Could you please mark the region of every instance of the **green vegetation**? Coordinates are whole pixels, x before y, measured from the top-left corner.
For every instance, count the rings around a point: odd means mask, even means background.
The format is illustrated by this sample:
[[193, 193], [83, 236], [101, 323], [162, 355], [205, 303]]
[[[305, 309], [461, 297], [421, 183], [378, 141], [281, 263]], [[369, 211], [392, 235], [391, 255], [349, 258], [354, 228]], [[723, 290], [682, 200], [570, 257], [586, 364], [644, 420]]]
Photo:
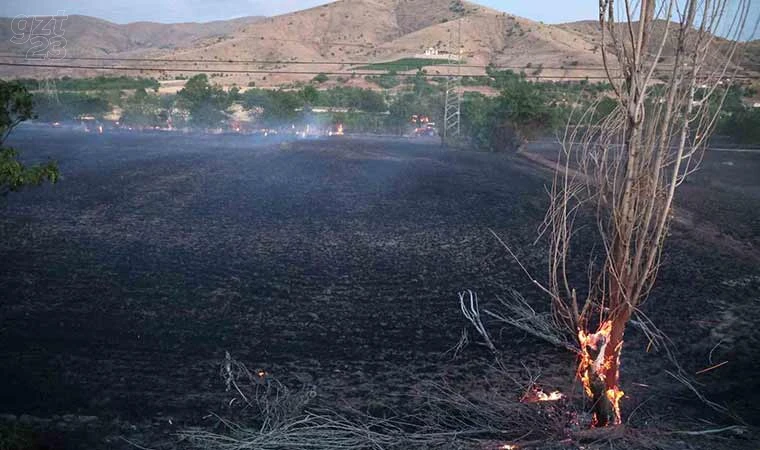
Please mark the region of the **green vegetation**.
[[391, 89], [399, 86], [401, 82], [395, 72], [389, 72], [388, 74], [378, 75], [370, 75], [365, 77], [366, 81], [373, 83], [384, 89]]
[[367, 112], [373, 112], [377, 113], [387, 111], [387, 106], [384, 97], [381, 93], [371, 90], [352, 87], [338, 87], [318, 92], [319, 97], [315, 104], [320, 106], [345, 108]]
[[53, 183], [57, 182], [59, 175], [57, 164], [53, 162], [31, 166], [25, 165], [18, 160], [19, 154], [15, 149], [4, 146], [4, 142], [15, 127], [22, 122], [34, 118], [32, 96], [21, 83], [0, 81], [0, 123], [0, 195], [5, 196], [10, 192], [17, 191], [26, 186], [39, 185], [46, 181]]
[[320, 84], [328, 81], [329, 79], [327, 75], [323, 73], [319, 73], [319, 74], [315, 76], [312, 80], [312, 81]]
[[231, 105], [238, 93], [237, 90], [229, 94], [223, 90], [220, 86], [209, 84], [208, 77], [204, 74], [199, 74], [194, 76], [188, 80], [184, 88], [177, 94], [177, 101], [178, 105], [188, 111], [190, 115], [190, 123], [195, 126], [204, 127], [219, 127], [226, 117], [225, 112]]
[[544, 83], [534, 83], [527, 80], [523, 74], [516, 74], [510, 71], [498, 71], [488, 68], [489, 86], [499, 89], [500, 93], [498, 97], [489, 97], [476, 93], [466, 94], [463, 103], [462, 129], [476, 148], [493, 151], [517, 149], [527, 140], [543, 134], [549, 134], [565, 123], [569, 112], [568, 97], [574, 87]]
[[[412, 77], [397, 95], [388, 98], [376, 91], [351, 87], [336, 87], [320, 91], [311, 86], [306, 86], [299, 90], [274, 90], [252, 89], [242, 94], [242, 104], [246, 109], [259, 111], [257, 121], [266, 126], [280, 126], [305, 122], [319, 126], [340, 123], [353, 132], [392, 132], [400, 134], [408, 132], [411, 127], [410, 119], [414, 115], [427, 115], [435, 120], [442, 110], [443, 93], [437, 86], [427, 83], [423, 77]], [[312, 109], [317, 106], [342, 110], [316, 113]]]
[[242, 103], [245, 108], [251, 110], [258, 109], [262, 111], [258, 121], [267, 126], [277, 126], [289, 122], [293, 122], [299, 119], [301, 114], [297, 109], [302, 109], [305, 105], [304, 95], [298, 91], [274, 90], [252, 89], [242, 94]]
[[464, 5], [462, 1], [460, 0], [452, 0], [449, 7], [449, 10], [455, 13], [460, 14], [464, 13], [466, 10]]
[[82, 116], [92, 116], [98, 119], [112, 110], [111, 103], [106, 98], [107, 94], [102, 92], [98, 94], [89, 94], [74, 92], [62, 92], [56, 95], [38, 94], [34, 96], [34, 109], [37, 113], [37, 118], [44, 121], [51, 122], [57, 122], [76, 119]]
[[[467, 86], [489, 86], [491, 81], [490, 77], [486, 76], [464, 76], [461, 80], [462, 85]], [[445, 78], [443, 78], [438, 82], [445, 82]]]
[[[158, 81], [154, 79], [144, 78], [136, 78], [124, 76], [114, 77], [109, 77], [99, 76], [92, 78], [74, 78], [66, 77], [50, 80], [51, 84], [57, 89], [63, 91], [88, 91], [111, 90], [153, 89], [157, 90], [160, 85]], [[40, 81], [33, 79], [25, 79], [20, 81], [28, 90], [33, 91], [40, 88]]]
[[[726, 90], [720, 117], [715, 132], [720, 135], [729, 136], [738, 143], [743, 144], [760, 145], [760, 108], [754, 108], [744, 103], [744, 97], [754, 97], [756, 93], [754, 86], [741, 86], [733, 85]], [[722, 91], [711, 97], [711, 107], [716, 109]], [[700, 99], [703, 92], [697, 91], [697, 99]]]
[[311, 107], [315, 106], [319, 99], [319, 91], [313, 86], [305, 86], [301, 91], [301, 96], [303, 100], [305, 109], [311, 109]]
[[341, 118], [345, 119], [347, 115], [364, 115], [380, 113], [386, 111], [387, 107], [384, 97], [379, 93], [371, 90], [349, 87], [337, 87], [326, 90], [320, 91], [311, 86], [306, 86], [299, 90], [275, 90], [251, 89], [241, 95], [241, 101], [244, 107], [249, 110], [257, 109], [261, 111], [259, 120], [268, 127], [301, 120], [304, 112], [307, 112], [316, 106], [334, 108], [344, 108], [348, 110]]
[[135, 93], [124, 102], [122, 115], [119, 121], [125, 125], [139, 127], [151, 127], [159, 125], [165, 125], [168, 117], [166, 111], [161, 109], [161, 101], [159, 96], [150, 94], [143, 89], [137, 89]]
[[760, 145], [760, 108], [755, 108], [743, 107], [740, 109], [736, 109], [732, 111], [726, 111], [718, 126], [717, 133], [730, 136], [739, 143], [743, 144]]
[[[442, 60], [407, 58], [375, 68], [398, 64], [419, 69], [415, 76], [400, 75], [394, 69], [385, 74], [366, 76], [367, 80], [394, 93], [343, 86], [320, 90], [316, 86], [326, 80], [318, 74], [311, 83], [293, 82], [287, 89], [266, 90], [253, 87], [243, 94], [235, 87], [228, 92], [210, 83], [205, 74], [192, 77], [178, 95], [157, 95], [150, 90], [156, 86], [155, 80], [123, 77], [74, 80], [62, 78], [67, 84], [58, 83], [59, 93], [54, 95], [40, 93], [34, 96], [33, 105], [40, 119], [51, 122], [77, 119], [86, 116], [102, 118], [116, 106], [122, 109], [121, 121], [128, 126], [147, 127], [166, 124], [172, 109], [186, 110], [190, 125], [202, 127], [221, 127], [228, 117], [227, 111], [236, 101], [247, 109], [256, 111], [256, 121], [265, 126], [279, 126], [304, 120], [314, 123], [323, 120], [343, 123], [352, 130], [403, 133], [411, 130], [410, 116], [423, 114], [440, 125], [446, 77], [429, 78], [420, 65]], [[484, 76], [463, 77], [462, 85], [487, 87], [499, 93], [496, 98], [468, 92], [463, 99], [462, 130], [474, 148], [492, 151], [518, 148], [525, 141], [537, 136], [553, 134], [567, 123], [573, 107], [582, 108], [598, 102], [594, 119], [600, 120], [610, 114], [616, 104], [611, 98], [611, 87], [608, 83], [531, 81], [529, 75], [489, 66]], [[732, 86], [726, 94], [725, 104], [716, 128], [717, 134], [729, 136], [743, 144], [760, 144], [760, 111], [745, 106], [745, 98], [754, 94], [753, 89]], [[38, 88], [39, 82], [24, 79], [20, 86]], [[315, 107], [332, 108], [329, 113], [312, 113]], [[143, 84], [128, 95], [120, 89]], [[528, 65], [533, 74], [542, 69], [541, 65]], [[182, 114], [174, 116], [175, 125], [182, 126]], [[62, 86], [84, 90], [66, 92]]]
[[[529, 82], [524, 74], [519, 74], [509, 71], [499, 71], [488, 67], [486, 77], [470, 77], [463, 80], [463, 85], [481, 85], [499, 89], [499, 97], [487, 97], [474, 93], [465, 95], [463, 106], [462, 127], [474, 146], [481, 149], [494, 151], [519, 147], [527, 140], [542, 134], [553, 134], [574, 118], [571, 114], [573, 107], [583, 110], [592, 104], [596, 104], [594, 121], [600, 121], [617, 107], [617, 102], [611, 98], [612, 93], [610, 83], [566, 82]], [[717, 134], [728, 136], [742, 144], [760, 144], [760, 109], [748, 107], [743, 100], [754, 93], [751, 88], [731, 86], [726, 93], [721, 117], [716, 130]], [[712, 102], [717, 102], [721, 97], [721, 93], [711, 96]], [[652, 98], [657, 98], [658, 87], [654, 85]], [[698, 91], [697, 100], [701, 99]]]
[[[125, 77], [100, 77], [76, 79], [66, 77], [56, 79], [44, 84], [40, 81], [31, 79], [20, 80], [21, 84], [29, 91], [38, 91], [34, 96], [34, 109], [40, 120], [52, 122], [58, 121], [75, 120], [84, 116], [91, 116], [99, 119], [111, 112], [114, 106], [122, 106], [128, 108], [134, 108], [134, 102], [130, 103], [132, 97], [125, 97], [124, 91], [133, 90], [137, 92], [157, 91], [160, 85], [155, 79]], [[52, 92], [46, 89], [53, 88]]]
[[398, 134], [406, 132], [410, 126], [410, 120], [413, 115], [426, 115], [430, 117], [434, 123], [438, 123], [442, 121], [443, 110], [444, 106], [444, 92], [437, 89], [425, 87], [420, 89], [421, 85], [415, 85], [413, 89], [399, 93], [393, 100], [389, 106], [389, 114], [387, 118], [387, 125], [389, 129]]
[[[721, 88], [710, 96], [708, 107], [713, 111], [719, 107], [722, 98], [723, 104], [715, 129], [715, 134], [731, 138], [734, 142], [739, 144], [760, 145], [760, 108], [754, 108], [746, 103], [744, 99], [753, 97], [757, 95], [755, 86], [730, 85], [727, 89]], [[698, 89], [695, 93], [695, 100], [701, 101], [706, 93], [706, 89]]]
[[404, 71], [419, 70], [425, 67], [437, 65], [442, 65], [449, 64], [449, 60], [440, 58], [436, 59], [420, 58], [403, 58], [393, 61], [369, 64], [364, 66], [358, 67], [354, 70], [381, 70], [401, 72]]

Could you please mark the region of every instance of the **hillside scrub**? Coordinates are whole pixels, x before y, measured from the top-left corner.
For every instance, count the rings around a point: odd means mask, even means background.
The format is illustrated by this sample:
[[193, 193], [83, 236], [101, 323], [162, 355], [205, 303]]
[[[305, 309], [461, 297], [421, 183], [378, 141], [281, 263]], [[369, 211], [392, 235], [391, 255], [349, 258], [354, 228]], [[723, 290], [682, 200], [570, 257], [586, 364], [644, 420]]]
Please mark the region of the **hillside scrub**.
[[369, 75], [365, 77], [366, 81], [373, 83], [380, 87], [384, 89], [392, 89], [400, 85], [401, 82], [395, 72], [396, 71], [392, 71], [387, 74], [379, 75]]

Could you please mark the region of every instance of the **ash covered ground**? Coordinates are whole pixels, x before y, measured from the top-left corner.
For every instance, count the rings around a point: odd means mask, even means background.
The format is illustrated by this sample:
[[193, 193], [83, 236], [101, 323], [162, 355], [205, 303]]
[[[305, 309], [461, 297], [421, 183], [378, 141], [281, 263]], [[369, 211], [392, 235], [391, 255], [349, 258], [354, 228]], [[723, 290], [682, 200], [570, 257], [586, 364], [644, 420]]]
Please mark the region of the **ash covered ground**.
[[[445, 151], [434, 144], [404, 140], [346, 138], [282, 143], [240, 136], [86, 135], [68, 131], [19, 129], [9, 142], [33, 160], [58, 159], [64, 179], [58, 184], [9, 196], [0, 219], [0, 410], [3, 420], [36, 429], [55, 448], [132, 448], [119, 435], [157, 446], [168, 445], [178, 427], [210, 424], [208, 413], [228, 413], [230, 397], [218, 373], [226, 351], [251, 368], [260, 368], [291, 385], [310, 385], [324, 404], [342, 404], [372, 412], [403, 411], [426, 381], [444, 379], [465, 390], [512, 383], [498, 378], [487, 350], [473, 343], [454, 359], [450, 351], [467, 325], [459, 309], [457, 291], [473, 288], [488, 307], [511, 286], [537, 306], [547, 303], [490, 233], [490, 228], [509, 242], [529, 269], [540, 278], [546, 273], [541, 244], [533, 245], [547, 202], [545, 188], [551, 179], [541, 169], [513, 156]], [[660, 278], [644, 311], [671, 339], [685, 370], [692, 374], [718, 361], [727, 364], [697, 377], [702, 392], [750, 424], [749, 435], [718, 440], [696, 439], [679, 448], [758, 448], [752, 427], [760, 425], [758, 372], [760, 304], [760, 213], [760, 154], [717, 153], [706, 160], [705, 170], [684, 189], [683, 208], [689, 208], [691, 221], [712, 223], [711, 228], [677, 225], [666, 248]], [[647, 340], [634, 328], [629, 333], [623, 363], [624, 415], [636, 410], [640, 420], [649, 417], [667, 422], [706, 419], [716, 426], [737, 423], [713, 412], [664, 371], [672, 368], [661, 354], [647, 353]], [[504, 361], [517, 375], [526, 367], [541, 371], [546, 388], [571, 389], [574, 357], [512, 329], [492, 325]], [[703, 244], [705, 230], [730, 237], [731, 245], [721, 246], [718, 238]], [[580, 249], [576, 258], [580, 283], [587, 249]]]

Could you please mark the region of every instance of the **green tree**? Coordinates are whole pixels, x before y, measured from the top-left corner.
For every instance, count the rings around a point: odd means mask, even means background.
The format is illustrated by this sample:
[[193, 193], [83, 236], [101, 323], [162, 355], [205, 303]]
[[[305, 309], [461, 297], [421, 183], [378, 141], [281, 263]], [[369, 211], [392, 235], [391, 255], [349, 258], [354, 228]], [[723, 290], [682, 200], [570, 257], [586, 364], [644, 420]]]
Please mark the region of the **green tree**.
[[161, 109], [160, 100], [158, 96], [147, 93], [144, 88], [140, 88], [135, 91], [134, 95], [128, 98], [125, 102], [121, 118], [121, 122], [128, 125], [141, 126], [152, 126], [159, 125], [161, 121], [160, 116]]
[[323, 73], [320, 73], [314, 77], [312, 81], [320, 84], [328, 81], [329, 79], [327, 75]]
[[352, 88], [356, 90], [356, 101], [346, 106], [368, 112], [383, 112], [387, 110], [387, 106], [384, 97], [378, 92], [367, 89], [360, 89]]
[[403, 134], [409, 127], [410, 119], [412, 115], [417, 113], [418, 106], [417, 97], [413, 94], [409, 93], [405, 93], [397, 96], [391, 104], [389, 108], [389, 114], [388, 119], [390, 127], [398, 134]]
[[310, 107], [315, 105], [319, 101], [320, 95], [319, 91], [313, 86], [309, 85], [303, 88], [301, 92], [301, 96], [303, 100], [306, 107]]
[[56, 96], [51, 96], [42, 94], [38, 94], [33, 97], [34, 110], [40, 120], [51, 122], [69, 120], [74, 120], [81, 116], [90, 115], [97, 117], [101, 117], [111, 111], [112, 107], [108, 100], [102, 98], [79, 92], [61, 92]]
[[7, 82], [0, 80], [0, 195], [5, 196], [10, 192], [19, 190], [25, 186], [39, 185], [46, 181], [54, 183], [59, 179], [59, 172], [56, 162], [49, 162], [45, 164], [29, 166], [22, 164], [18, 159], [19, 154], [15, 149], [4, 146], [5, 141], [13, 129], [22, 122], [34, 118], [32, 96], [23, 85], [17, 82]]
[[718, 132], [731, 137], [741, 144], [760, 144], [760, 108], [743, 108], [740, 110], [731, 112], [729, 116], [723, 119], [718, 126]]
[[494, 127], [499, 131], [493, 135], [496, 140], [493, 144], [495, 148], [520, 148], [526, 141], [552, 129], [557, 125], [558, 111], [553, 100], [540, 85], [526, 81], [524, 77], [505, 74], [500, 76], [501, 91], [493, 112], [495, 119]]
[[220, 125], [226, 118], [225, 112], [232, 105], [232, 96], [228, 95], [220, 86], [210, 84], [206, 74], [200, 74], [194, 76], [188, 80], [184, 87], [178, 94], [178, 101], [179, 105], [190, 113], [190, 120], [191, 124], [202, 127], [215, 127]]
[[231, 103], [234, 102], [240, 101], [242, 97], [240, 88], [236, 86], [234, 86], [228, 90], [227, 94], [228, 98]]
[[376, 84], [384, 89], [392, 89], [400, 85], [401, 83], [395, 71], [391, 71], [386, 74], [378, 75], [369, 75], [365, 77], [365, 80]]
[[257, 89], [250, 89], [243, 94], [242, 102], [244, 107], [249, 110], [261, 108], [262, 112], [260, 118], [261, 122], [268, 126], [275, 126], [286, 125], [299, 119], [301, 113], [297, 111], [305, 106], [304, 96], [302, 91], [271, 90]]
[[320, 106], [339, 107], [368, 112], [383, 112], [387, 111], [387, 106], [383, 95], [379, 92], [368, 89], [364, 89], [353, 87], [337, 87], [319, 92], [319, 102]]
[[494, 114], [496, 104], [496, 100], [479, 93], [466, 94], [462, 106], [462, 132], [471, 139], [474, 146], [479, 149], [490, 150], [495, 150], [492, 146], [493, 140], [494, 125], [496, 121]]
[[[523, 76], [510, 71], [498, 71], [488, 66], [487, 71], [490, 86], [500, 89], [500, 95], [495, 98], [489, 98], [479, 94], [466, 94], [463, 104], [462, 128], [475, 147], [495, 151], [510, 149], [517, 149], [529, 139], [541, 134], [549, 132], [567, 121], [569, 110], [563, 99], [570, 90], [578, 86], [560, 86], [530, 82]], [[611, 105], [603, 100], [599, 111], [606, 115]]]
[[607, 117], [615, 111], [618, 107], [618, 102], [614, 99], [606, 96], [600, 100], [598, 104], [594, 113], [595, 115], [595, 123], [601, 123], [602, 120]]
[[256, 89], [250, 89], [242, 94], [242, 103], [243, 107], [249, 110], [259, 107], [264, 108], [268, 102], [269, 96], [268, 91], [263, 89]]

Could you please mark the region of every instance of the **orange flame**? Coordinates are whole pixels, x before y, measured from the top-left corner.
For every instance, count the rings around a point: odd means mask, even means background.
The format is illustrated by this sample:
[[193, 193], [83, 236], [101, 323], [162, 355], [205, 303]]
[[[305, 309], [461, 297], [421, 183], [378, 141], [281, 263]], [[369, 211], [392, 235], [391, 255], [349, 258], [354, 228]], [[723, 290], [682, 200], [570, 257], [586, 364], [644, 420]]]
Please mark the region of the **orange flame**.
[[560, 400], [565, 397], [564, 396], [561, 392], [557, 391], [552, 392], [549, 394], [544, 393], [543, 391], [539, 391], [537, 394], [538, 401], [555, 401]]
[[619, 425], [621, 422], [620, 401], [624, 395], [624, 392], [617, 387], [612, 388], [614, 389], [609, 389], [606, 391], [606, 395], [611, 404], [613, 405], [615, 417], [614, 424]]
[[525, 394], [521, 400], [521, 402], [525, 403], [548, 402], [562, 400], [565, 396], [559, 391], [554, 391], [550, 393], [546, 393], [540, 388], [534, 387]]
[[[590, 334], [581, 329], [578, 334], [579, 341], [581, 345], [581, 352], [577, 375], [584, 387], [584, 391], [589, 398], [594, 399], [594, 394], [592, 386], [592, 374], [596, 376], [600, 381], [605, 382], [608, 372], [612, 369], [614, 361], [605, 357], [606, 350], [612, 330], [612, 321], [605, 321], [600, 326], [597, 332]], [[614, 410], [614, 424], [621, 424], [620, 401], [625, 393], [616, 386], [606, 390], [605, 395], [610, 402]], [[599, 421], [595, 412], [592, 424], [597, 425]]]

